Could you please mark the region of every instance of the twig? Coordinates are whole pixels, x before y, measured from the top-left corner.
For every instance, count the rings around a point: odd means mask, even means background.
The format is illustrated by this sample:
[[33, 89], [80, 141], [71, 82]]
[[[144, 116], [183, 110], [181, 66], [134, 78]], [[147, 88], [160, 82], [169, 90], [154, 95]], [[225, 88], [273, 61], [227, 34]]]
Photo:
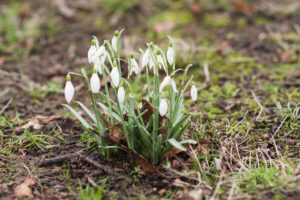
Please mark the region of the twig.
[[74, 154], [65, 154], [67, 155], [63, 155], [51, 158], [46, 159], [42, 159], [39, 163], [39, 166], [44, 166], [53, 164], [63, 162], [70, 159], [73, 155], [74, 157]]
[[256, 121], [258, 121], [262, 114], [264, 110], [264, 108], [255, 94], [253, 90], [251, 92], [254, 98], [254, 99], [259, 106], [260, 107], [260, 111], [257, 117], [256, 116]]
[[87, 174], [84, 175], [84, 176], [87, 180], [93, 187], [97, 187], [97, 185], [93, 179]]
[[0, 114], [1, 115], [8, 107], [12, 102], [13, 99], [11, 97], [9, 100], [3, 108], [1, 109]]
[[225, 172], [225, 170], [222, 170], [220, 177], [218, 181], [215, 189], [211, 198], [210, 199], [210, 200], [214, 200], [216, 195], [218, 191], [220, 186], [221, 186], [221, 182], [224, 176]]
[[205, 80], [208, 85], [210, 84], [210, 76], [208, 63], [207, 62], [203, 64], [205, 65], [203, 66], [204, 70]]

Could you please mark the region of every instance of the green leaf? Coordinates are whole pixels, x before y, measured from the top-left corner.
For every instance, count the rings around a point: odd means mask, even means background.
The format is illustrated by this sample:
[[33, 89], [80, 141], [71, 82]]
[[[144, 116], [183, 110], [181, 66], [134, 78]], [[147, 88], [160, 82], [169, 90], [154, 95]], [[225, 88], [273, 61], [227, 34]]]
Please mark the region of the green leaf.
[[179, 142], [173, 138], [172, 138], [167, 141], [173, 146], [183, 151], [186, 151], [186, 148]]
[[85, 106], [85, 105], [78, 101], [75, 102], [78, 103], [82, 108], [89, 116], [96, 124], [97, 122], [95, 115]]
[[69, 109], [73, 114], [81, 123], [85, 128], [90, 129], [91, 127], [87, 121], [75, 110], [73, 108], [66, 104], [61, 104], [63, 105]]
[[182, 144], [188, 143], [193, 144], [197, 144], [197, 141], [196, 141], [192, 139], [188, 139], [180, 142]]
[[[121, 122], [121, 119], [119, 115], [118, 115], [114, 112], [112, 112], [112, 117], [116, 119], [114, 120], [118, 120], [116, 121]], [[109, 108], [105, 105], [99, 102], [98, 101], [98, 105], [102, 107], [105, 111], [109, 113]]]

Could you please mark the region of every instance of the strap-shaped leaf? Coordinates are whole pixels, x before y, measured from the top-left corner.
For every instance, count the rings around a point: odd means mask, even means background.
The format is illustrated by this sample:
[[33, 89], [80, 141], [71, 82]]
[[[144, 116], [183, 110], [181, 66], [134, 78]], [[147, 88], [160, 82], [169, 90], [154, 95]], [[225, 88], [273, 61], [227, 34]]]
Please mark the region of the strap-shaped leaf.
[[97, 122], [95, 115], [85, 106], [85, 105], [78, 101], [75, 102], [78, 103], [82, 108], [89, 116], [96, 124]]
[[193, 144], [197, 144], [197, 141], [196, 141], [192, 139], [188, 139], [180, 142], [182, 144], [188, 143]]
[[170, 144], [179, 149], [183, 151], [186, 151], [186, 148], [179, 142], [173, 138], [170, 138], [168, 141]]
[[91, 128], [91, 127], [87, 121], [75, 110], [73, 108], [66, 104], [61, 104], [63, 105], [69, 109], [72, 113], [81, 123], [84, 127], [88, 129]]

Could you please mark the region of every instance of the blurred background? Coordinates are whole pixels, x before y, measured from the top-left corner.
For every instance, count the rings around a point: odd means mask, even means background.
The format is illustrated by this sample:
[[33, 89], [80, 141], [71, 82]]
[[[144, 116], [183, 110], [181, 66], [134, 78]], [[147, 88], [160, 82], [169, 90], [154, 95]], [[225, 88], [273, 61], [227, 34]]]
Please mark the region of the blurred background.
[[[300, 47], [300, 0], [255, 0], [250, 1], [232, 0], [154, 0], [150, 1], [128, 0], [1, 0], [0, 5], [0, 70], [0, 89], [11, 86], [22, 90], [34, 97], [44, 97], [53, 92], [61, 92], [64, 84], [66, 73], [70, 71], [79, 71], [80, 67], [87, 66], [87, 53], [93, 35], [97, 36], [100, 41], [111, 38], [115, 30], [125, 28], [123, 37], [124, 56], [140, 48], [145, 49], [145, 43], [152, 41], [161, 45], [166, 50], [168, 43], [168, 34], [174, 38], [178, 53], [177, 63], [180, 68], [189, 63], [193, 64], [192, 72], [200, 86], [205, 80], [202, 67], [204, 62], [208, 62], [210, 66], [212, 83], [220, 87], [228, 87], [230, 91], [235, 85], [244, 81], [244, 85], [254, 88], [261, 87], [276, 91], [282, 86], [273, 84], [282, 82], [284, 77], [288, 77], [285, 84], [293, 84], [299, 75]], [[268, 84], [248, 86], [257, 82], [257, 77], [261, 79]]]

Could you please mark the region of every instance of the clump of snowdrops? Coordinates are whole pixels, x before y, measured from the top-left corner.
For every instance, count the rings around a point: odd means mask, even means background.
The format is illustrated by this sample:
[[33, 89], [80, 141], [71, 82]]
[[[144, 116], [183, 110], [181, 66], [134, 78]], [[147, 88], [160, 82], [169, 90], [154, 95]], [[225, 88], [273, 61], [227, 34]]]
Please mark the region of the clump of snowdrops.
[[[191, 116], [183, 111], [184, 94], [186, 90], [190, 88], [191, 96], [195, 102], [197, 99], [197, 90], [194, 84], [192, 84], [192, 77], [185, 81], [189, 66], [187, 66], [184, 72], [184, 77], [179, 85], [176, 85], [174, 78], [175, 74], [181, 70], [175, 68], [175, 48], [173, 40], [169, 36], [169, 45], [166, 55], [160, 47], [152, 43], [148, 43], [145, 51], [140, 49], [139, 53], [131, 53], [127, 60], [121, 59], [120, 51], [120, 38], [123, 30], [115, 32], [111, 41], [105, 40], [101, 45], [96, 37], [93, 38], [88, 54], [88, 61], [93, 67], [93, 72], [90, 79], [83, 68], [80, 74], [71, 72], [67, 75], [65, 89], [65, 98], [69, 104], [72, 100], [75, 92], [71, 79], [71, 75], [81, 76], [85, 79], [89, 89], [92, 110], [77, 100], [76, 102], [86, 113], [90, 119], [84, 119], [75, 109], [68, 105], [64, 104], [82, 124], [83, 128], [93, 136], [98, 144], [101, 152], [105, 154], [109, 153], [111, 148], [120, 148], [130, 153], [146, 159], [152, 163], [157, 164], [165, 157], [166, 153], [174, 147], [183, 151], [186, 150], [184, 144], [187, 143], [196, 143], [196, 141], [189, 139], [182, 140], [181, 137], [186, 131], [191, 121]], [[141, 75], [146, 75], [145, 91], [144, 98], [140, 99], [136, 98], [129, 80]], [[128, 68], [128, 77], [122, 77], [122, 67], [125, 63]], [[140, 60], [138, 64], [137, 59], [138, 56]], [[102, 86], [100, 79], [103, 79]], [[102, 91], [100, 87], [104, 87]]]

